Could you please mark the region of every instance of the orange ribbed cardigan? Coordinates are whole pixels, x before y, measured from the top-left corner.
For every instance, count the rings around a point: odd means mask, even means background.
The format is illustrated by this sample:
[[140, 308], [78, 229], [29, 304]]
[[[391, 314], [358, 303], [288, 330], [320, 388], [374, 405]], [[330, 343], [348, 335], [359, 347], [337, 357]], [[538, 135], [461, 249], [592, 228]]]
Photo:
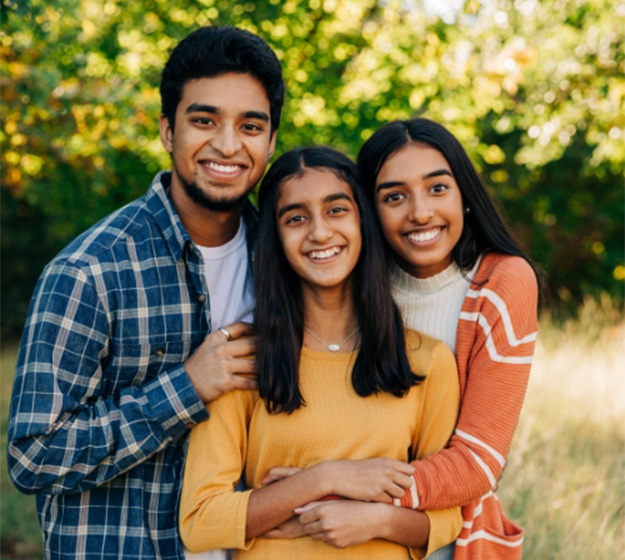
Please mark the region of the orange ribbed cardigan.
[[459, 319], [456, 340], [456, 356], [459, 372], [461, 406], [457, 426], [447, 448], [435, 454], [414, 462], [416, 482], [401, 501], [401, 505], [421, 510], [432, 510], [462, 505], [463, 528], [456, 542], [454, 560], [520, 560], [522, 555], [523, 529], [505, 517], [495, 491], [504, 468], [526, 391], [537, 332], [537, 282], [533, 270], [523, 258], [489, 253], [483, 257], [463, 304]]

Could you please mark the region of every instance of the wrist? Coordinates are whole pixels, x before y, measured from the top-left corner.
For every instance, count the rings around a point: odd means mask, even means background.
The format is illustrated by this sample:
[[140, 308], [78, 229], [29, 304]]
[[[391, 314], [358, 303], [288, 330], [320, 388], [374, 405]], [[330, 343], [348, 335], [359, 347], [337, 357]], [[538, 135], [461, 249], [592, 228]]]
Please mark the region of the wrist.
[[315, 479], [315, 487], [319, 490], [319, 495], [314, 499], [320, 499], [329, 495], [336, 494], [336, 461], [324, 461], [315, 465], [308, 470], [314, 471]]
[[376, 533], [375, 538], [390, 540], [393, 535], [392, 529], [395, 521], [392, 514], [395, 506], [379, 502], [374, 502], [366, 504], [371, 507], [375, 515], [376, 523]]

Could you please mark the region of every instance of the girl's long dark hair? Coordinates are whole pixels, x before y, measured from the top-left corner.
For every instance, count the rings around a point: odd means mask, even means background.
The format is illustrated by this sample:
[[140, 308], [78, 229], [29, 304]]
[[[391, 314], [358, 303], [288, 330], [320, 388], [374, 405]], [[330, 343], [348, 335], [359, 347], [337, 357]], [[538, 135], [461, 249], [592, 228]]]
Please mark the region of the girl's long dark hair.
[[344, 155], [328, 147], [306, 147], [292, 150], [284, 154], [274, 162], [260, 186], [259, 203], [261, 217], [255, 260], [256, 327], [258, 335], [257, 352], [259, 390], [269, 412], [291, 412], [305, 404], [299, 385], [299, 360], [303, 337], [304, 316], [300, 279], [293, 271], [284, 254], [277, 227], [276, 206], [284, 180], [303, 175], [308, 168], [319, 168], [330, 171], [349, 185], [360, 213], [362, 240], [362, 252], [352, 274], [352, 295], [360, 333], [360, 349], [355, 361], [352, 373], [352, 384], [357, 394], [364, 397], [380, 391], [402, 396], [412, 386], [424, 379], [412, 372], [406, 354], [402, 319], [391, 295], [382, 242], [374, 212], [362, 189], [356, 166]]
[[372, 135], [363, 145], [358, 156], [358, 167], [364, 187], [371, 201], [375, 200], [375, 182], [380, 171], [387, 159], [408, 144], [425, 144], [439, 151], [448, 162], [462, 195], [463, 206], [469, 208], [469, 212], [465, 214], [462, 234], [452, 253], [453, 259], [461, 269], [471, 269], [479, 256], [486, 253], [493, 252], [522, 257], [531, 265], [540, 284], [541, 276], [536, 267], [520, 248], [509, 231], [486, 189], [480, 177], [461, 144], [445, 127], [433, 121], [423, 118], [394, 121], [383, 126]]

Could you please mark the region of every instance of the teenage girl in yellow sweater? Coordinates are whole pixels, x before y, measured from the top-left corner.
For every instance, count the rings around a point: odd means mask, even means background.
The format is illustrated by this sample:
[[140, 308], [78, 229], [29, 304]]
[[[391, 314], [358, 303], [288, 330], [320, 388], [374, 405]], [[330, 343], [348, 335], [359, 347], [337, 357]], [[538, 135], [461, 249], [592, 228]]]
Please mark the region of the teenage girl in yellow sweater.
[[[209, 419], [192, 430], [184, 477], [180, 509], [181, 536], [186, 547], [194, 552], [216, 548], [236, 548], [235, 558], [326, 558], [391, 559], [420, 558], [453, 540], [461, 529], [459, 507], [423, 512], [391, 505], [412, 483], [407, 459], [420, 459], [441, 449], [451, 435], [457, 414], [458, 380], [453, 355], [443, 343], [413, 331], [405, 331], [391, 296], [381, 243], [373, 213], [358, 183], [356, 167], [344, 156], [327, 148], [303, 148], [286, 153], [273, 164], [260, 188], [261, 225], [255, 263], [257, 309], [259, 392], [235, 391], [209, 403]], [[348, 547], [325, 536], [328, 509], [334, 517], [357, 519]], [[261, 480], [271, 468], [281, 464], [302, 471], [263, 487]], [[367, 502], [344, 500], [317, 504], [305, 511], [296, 508], [332, 494]], [[282, 539], [280, 526], [298, 526], [298, 538]], [[234, 487], [244, 472], [248, 491], [235, 493]], [[362, 475], [359, 465], [364, 459], [369, 466]]]

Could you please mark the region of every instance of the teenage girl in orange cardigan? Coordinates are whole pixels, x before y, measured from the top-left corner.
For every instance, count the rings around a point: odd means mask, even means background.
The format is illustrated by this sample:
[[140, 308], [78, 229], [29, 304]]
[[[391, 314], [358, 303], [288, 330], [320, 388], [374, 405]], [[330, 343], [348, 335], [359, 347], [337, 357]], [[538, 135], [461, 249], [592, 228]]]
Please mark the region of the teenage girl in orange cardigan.
[[[455, 352], [460, 375], [461, 407], [457, 426], [448, 448], [414, 463], [414, 484], [396, 504], [421, 510], [462, 505], [463, 529], [455, 543], [433, 553], [429, 559], [480, 560], [521, 559], [523, 530], [505, 517], [495, 491], [504, 467], [525, 394], [537, 330], [537, 274], [507, 230], [469, 158], [457, 139], [440, 124], [421, 118], [390, 123], [378, 130], [362, 147], [358, 159], [361, 178], [375, 206], [390, 254], [393, 292], [408, 327], [445, 341]], [[339, 522], [327, 523], [325, 532], [317, 537], [336, 543], [355, 522], [344, 516]], [[273, 469], [266, 480], [278, 479], [290, 471]], [[309, 516], [300, 516], [304, 531], [310, 531]], [[329, 517], [330, 504], [323, 511]]]

